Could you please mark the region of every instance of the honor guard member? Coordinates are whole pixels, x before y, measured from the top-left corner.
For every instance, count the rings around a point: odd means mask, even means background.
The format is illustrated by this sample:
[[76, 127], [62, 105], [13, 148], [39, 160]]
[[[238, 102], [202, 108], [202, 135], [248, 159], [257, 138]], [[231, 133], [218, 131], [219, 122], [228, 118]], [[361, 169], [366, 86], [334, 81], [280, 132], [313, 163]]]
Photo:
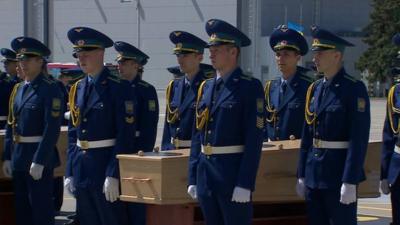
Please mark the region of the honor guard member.
[[[211, 78], [215, 76], [215, 70], [212, 66], [212, 65], [201, 63], [200, 66], [200, 68], [204, 73], [207, 78]], [[184, 76], [185, 74], [181, 71], [179, 66], [176, 66], [172, 67], [168, 67], [167, 70], [172, 74], [173, 74], [175, 79]]]
[[[116, 60], [118, 63], [118, 69], [122, 79], [127, 80], [132, 88], [135, 97], [134, 101], [137, 101], [137, 119], [134, 146], [129, 149], [129, 153], [136, 153], [140, 150], [147, 152], [153, 151], [157, 133], [157, 127], [159, 116], [159, 107], [156, 89], [150, 84], [142, 80], [139, 72], [147, 62], [149, 58], [147, 55], [135, 47], [125, 42], [119, 41], [114, 43], [115, 50], [119, 53]], [[146, 217], [145, 204], [135, 203], [125, 203], [128, 211], [128, 224], [135, 225], [146, 225]]]
[[269, 43], [272, 49], [275, 53], [276, 62], [281, 74], [277, 79], [267, 81], [265, 87], [266, 115], [266, 124], [265, 139], [272, 141], [295, 139], [301, 138], [301, 134], [304, 123], [304, 112], [306, 92], [308, 87], [312, 82], [312, 78], [306, 75], [306, 69], [297, 65], [301, 59], [308, 51], [308, 46], [306, 41], [302, 34], [295, 30], [289, 28], [285, 25], [280, 25], [272, 32]]
[[168, 67], [167, 69], [172, 75], [173, 73], [173, 77], [174, 79], [181, 78], [185, 75], [182, 71], [181, 71], [179, 66], [171, 66], [173, 67]]
[[[386, 118], [384, 123], [382, 152], [381, 163], [381, 180], [380, 185], [382, 193], [386, 195], [391, 193], [392, 215], [393, 225], [400, 225], [400, 176], [399, 178], [400, 170], [400, 141], [399, 137], [400, 125], [400, 85], [396, 83], [389, 91], [387, 102], [387, 109]], [[400, 32], [393, 37], [393, 43], [398, 46], [400, 46]]]
[[16, 66], [17, 62], [16, 57], [16, 53], [13, 51], [8, 49], [2, 48], [0, 52], [3, 57], [2, 61], [4, 65], [5, 72], [0, 74], [0, 129], [5, 129], [6, 122], [9, 109], [9, 98], [11, 94], [14, 85], [19, 82], [14, 79], [14, 75], [16, 75]]
[[224, 21], [216, 19], [211, 19], [206, 24], [206, 30], [209, 36], [210, 59], [217, 72], [216, 78], [206, 80], [200, 85], [197, 101], [195, 130], [192, 140], [189, 165], [189, 179], [188, 194], [193, 198], [198, 199], [207, 225], [242, 225], [251, 224], [253, 212], [252, 211], [251, 194], [254, 190], [257, 171], [262, 147], [264, 123], [264, 97], [262, 83], [258, 80], [243, 74], [241, 69], [238, 65], [238, 60], [241, 47], [249, 46], [251, 42], [249, 38], [238, 29]]
[[365, 85], [360, 81], [347, 74], [342, 64], [345, 47], [354, 45], [326, 30], [313, 26], [312, 31], [313, 42], [312, 43], [313, 59], [318, 71], [324, 73], [324, 78], [316, 81], [308, 88], [306, 99], [306, 110], [305, 114], [306, 122], [303, 132], [298, 168], [298, 182], [296, 188], [298, 195], [305, 198], [308, 210], [308, 216], [311, 225], [357, 225], [357, 185], [365, 179], [363, 167], [369, 140], [370, 116], [370, 104], [368, 95]]
[[3, 57], [2, 62], [3, 62], [5, 71], [8, 76], [13, 83], [14, 85], [19, 82], [22, 81], [18, 76], [17, 71], [17, 64], [16, 53], [12, 50], [6, 48], [2, 48], [1, 50], [0, 48], [0, 53]]
[[157, 93], [155, 87], [142, 79], [138, 76], [139, 72], [147, 62], [149, 58], [147, 55], [135, 47], [125, 42], [119, 41], [114, 43], [114, 48], [119, 54], [116, 60], [118, 63], [118, 69], [120, 74], [123, 79], [127, 80], [134, 91], [135, 98], [137, 102], [137, 116], [135, 145], [134, 149], [130, 149], [134, 154], [140, 150], [148, 152], [153, 150], [155, 144], [157, 133], [157, 128], [159, 113], [159, 107]]
[[45, 58], [50, 55], [50, 50], [43, 44], [35, 39], [27, 37], [17, 37], [11, 43], [12, 49], [16, 51], [21, 69], [25, 75], [25, 81], [15, 85], [10, 98], [8, 120], [3, 159], [3, 171], [5, 175], [13, 178], [16, 208], [16, 223], [20, 225], [33, 224], [54, 225], [53, 190], [53, 168], [60, 164], [58, 153], [55, 148], [60, 132], [63, 108], [63, 101], [62, 94], [56, 83], [46, 77], [42, 72], [42, 68]]
[[207, 79], [214, 78], [216, 74], [216, 70], [214, 69], [212, 65], [206, 64], [205, 63], [201, 63], [200, 65], [200, 69], [202, 70], [205, 75]]
[[163, 150], [167, 150], [183, 148], [190, 148], [191, 144], [192, 130], [195, 123], [195, 112], [196, 100], [198, 89], [202, 81], [206, 79], [204, 72], [200, 68], [200, 64], [203, 59], [204, 48], [206, 47], [207, 43], [194, 35], [183, 31], [175, 31], [170, 34], [170, 41], [176, 45], [173, 51], [176, 56], [182, 72], [186, 75], [179, 79], [174, 79], [168, 84], [166, 92], [166, 113], [161, 148]]
[[66, 189], [76, 197], [77, 203], [79, 222], [84, 225], [94, 224], [103, 225], [118, 224], [115, 209], [119, 202], [116, 201], [119, 196], [119, 173], [116, 155], [126, 151], [134, 134], [130, 130], [135, 120], [133, 103], [129, 97], [128, 85], [124, 85], [118, 77], [111, 75], [109, 70], [104, 65], [104, 59], [105, 49], [113, 46], [113, 41], [106, 35], [96, 30], [85, 27], [76, 27], [68, 30], [68, 37], [72, 44], [82, 70], [87, 76], [74, 84], [71, 88], [69, 96], [70, 116], [69, 145], [65, 185]]

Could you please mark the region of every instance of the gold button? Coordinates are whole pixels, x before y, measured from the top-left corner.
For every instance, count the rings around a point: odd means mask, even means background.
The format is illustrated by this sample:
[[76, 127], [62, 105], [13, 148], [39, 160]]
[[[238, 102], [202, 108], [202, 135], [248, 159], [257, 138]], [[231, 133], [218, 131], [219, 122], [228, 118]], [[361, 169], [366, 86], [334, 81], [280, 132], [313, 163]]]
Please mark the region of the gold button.
[[87, 131], [86, 130], [82, 130], [82, 133], [86, 133]]
[[211, 130], [208, 130], [208, 134], [211, 134]]
[[86, 151], [84, 150], [81, 152], [84, 154], [86, 154]]
[[319, 134], [319, 132], [314, 133], [318, 136]]
[[276, 127], [276, 130], [279, 130], [279, 127]]
[[318, 154], [314, 154], [315, 157], [318, 157]]
[[84, 117], [83, 122], [87, 122], [87, 118], [85, 118]]
[[15, 127], [18, 127], [18, 124], [15, 124]]
[[213, 118], [210, 118], [210, 122], [213, 122]]

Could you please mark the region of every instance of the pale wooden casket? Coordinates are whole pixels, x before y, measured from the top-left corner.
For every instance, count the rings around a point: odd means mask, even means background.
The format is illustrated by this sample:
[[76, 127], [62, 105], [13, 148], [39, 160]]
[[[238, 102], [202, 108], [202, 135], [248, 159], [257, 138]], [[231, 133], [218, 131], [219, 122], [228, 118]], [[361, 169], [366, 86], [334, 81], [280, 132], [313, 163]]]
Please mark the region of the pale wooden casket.
[[[189, 150], [186, 149], [155, 153], [147, 153], [143, 156], [136, 155], [118, 155], [120, 170], [122, 192], [120, 198], [124, 201], [137, 202], [162, 205], [193, 203], [187, 192], [187, 179]], [[290, 140], [284, 141], [264, 143], [264, 145], [256, 182], [256, 190], [253, 197], [254, 202], [266, 202], [275, 203], [300, 201], [295, 192], [296, 174], [299, 152], [300, 140]], [[368, 179], [360, 184], [358, 196], [362, 198], [371, 198], [380, 196], [379, 190], [380, 162], [380, 150], [381, 142], [373, 141], [369, 143], [365, 167], [365, 171]]]
[[[54, 176], [58, 177], [59, 176], [64, 176], [64, 171], [65, 171], [67, 155], [68, 137], [68, 127], [64, 126], [61, 129], [60, 135], [57, 144], [57, 148], [58, 150], [61, 163], [61, 166], [57, 167], [54, 171]], [[5, 130], [0, 130], [0, 155], [4, 154], [3, 153], [4, 140], [5, 134]], [[0, 159], [0, 179], [5, 179], [4, 175], [1, 168], [2, 168], [2, 162]]]

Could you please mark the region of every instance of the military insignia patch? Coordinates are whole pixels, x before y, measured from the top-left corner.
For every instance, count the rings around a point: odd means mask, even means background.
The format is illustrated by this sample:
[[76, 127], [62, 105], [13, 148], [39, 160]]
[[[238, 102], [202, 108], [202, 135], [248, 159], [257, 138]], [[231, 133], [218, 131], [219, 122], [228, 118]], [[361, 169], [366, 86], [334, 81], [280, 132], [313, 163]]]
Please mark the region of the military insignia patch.
[[60, 115], [60, 111], [51, 111], [52, 118], [53, 117], [59, 117]]
[[176, 46], [176, 48], [181, 49], [183, 47], [182, 43], [177, 43]]
[[264, 103], [263, 99], [259, 98], [257, 100], [257, 112], [259, 113], [263, 113], [264, 107]]
[[79, 33], [79, 32], [83, 31], [83, 28], [76, 28], [75, 31]]
[[262, 117], [258, 117], [257, 115], [256, 123], [256, 127], [260, 129], [263, 129], [264, 127], [264, 119]]
[[155, 100], [149, 100], [148, 104], [149, 110], [150, 111], [156, 111], [156, 104]]
[[366, 104], [366, 102], [364, 98], [358, 98], [357, 101], [357, 111], [360, 112], [365, 112]]
[[210, 20], [209, 22], [208, 20], [208, 24], [211, 26], [214, 22], [214, 20]]
[[125, 117], [126, 124], [127, 123], [132, 124], [134, 121], [134, 117], [132, 116], [128, 117]]
[[133, 114], [134, 110], [133, 102], [131, 101], [125, 101], [125, 110], [127, 114]]
[[52, 101], [52, 109], [57, 111], [61, 109], [61, 100], [58, 98], [53, 98]]
[[174, 32], [174, 35], [177, 37], [181, 35], [181, 32]]

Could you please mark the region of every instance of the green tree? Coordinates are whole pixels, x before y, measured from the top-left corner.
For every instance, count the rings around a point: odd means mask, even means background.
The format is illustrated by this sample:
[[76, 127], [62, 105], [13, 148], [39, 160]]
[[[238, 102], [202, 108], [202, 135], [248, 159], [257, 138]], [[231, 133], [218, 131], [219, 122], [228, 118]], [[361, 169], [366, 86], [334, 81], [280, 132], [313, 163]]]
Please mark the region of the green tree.
[[364, 29], [366, 36], [363, 40], [369, 47], [360, 58], [356, 64], [357, 69], [361, 71], [368, 70], [369, 74], [368, 80], [371, 82], [378, 81], [384, 81], [388, 75], [390, 77], [390, 72], [393, 62], [393, 60], [397, 55], [399, 48], [393, 45], [392, 40], [393, 35], [400, 31], [400, 0], [373, 0], [372, 7], [373, 5], [373, 11], [370, 16], [372, 22]]

